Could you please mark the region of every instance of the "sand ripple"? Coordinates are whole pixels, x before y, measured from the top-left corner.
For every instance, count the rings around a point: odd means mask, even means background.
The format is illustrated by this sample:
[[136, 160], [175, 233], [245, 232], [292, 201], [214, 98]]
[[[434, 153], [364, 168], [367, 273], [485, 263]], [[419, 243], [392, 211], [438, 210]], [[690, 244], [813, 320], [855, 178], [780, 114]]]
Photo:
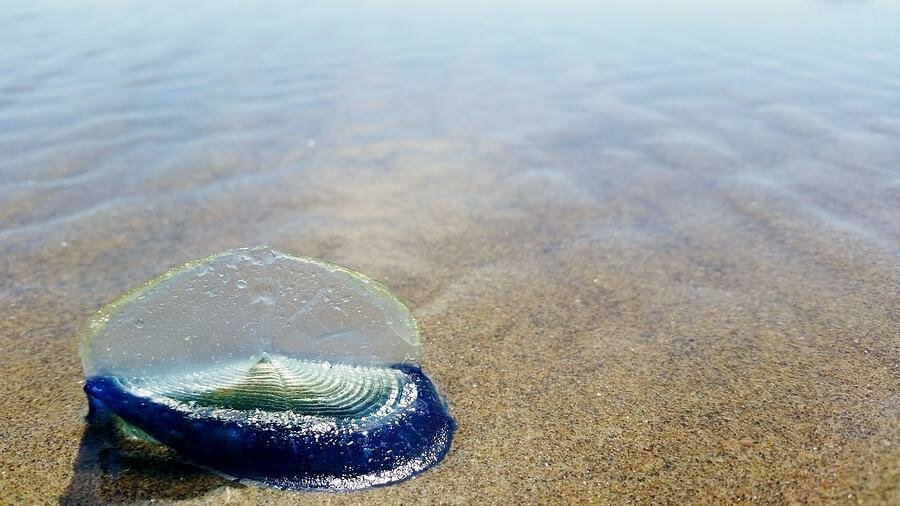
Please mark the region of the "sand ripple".
[[887, 502], [897, 491], [898, 325], [900, 258], [900, 60], [895, 37], [900, 11], [882, 2], [801, 2], [772, 11], [753, 1], [723, 9], [619, 5], [603, 9], [563, 4], [515, 11], [494, 6], [396, 8], [335, 4], [197, 2], [177, 9], [155, 2], [15, 3], [0, 10], [0, 315], [0, 471], [0, 502], [117, 501], [191, 498], [209, 491], [253, 503], [292, 499], [271, 491], [225, 487], [218, 479], [170, 465], [112, 465], [84, 431], [75, 334], [88, 313], [135, 284], [179, 263], [225, 249], [267, 242], [280, 249], [346, 264], [385, 282], [416, 309], [426, 341], [425, 366], [447, 392], [461, 429], [448, 460], [418, 480], [360, 497], [389, 502], [479, 501], [634, 502], [840, 501]]

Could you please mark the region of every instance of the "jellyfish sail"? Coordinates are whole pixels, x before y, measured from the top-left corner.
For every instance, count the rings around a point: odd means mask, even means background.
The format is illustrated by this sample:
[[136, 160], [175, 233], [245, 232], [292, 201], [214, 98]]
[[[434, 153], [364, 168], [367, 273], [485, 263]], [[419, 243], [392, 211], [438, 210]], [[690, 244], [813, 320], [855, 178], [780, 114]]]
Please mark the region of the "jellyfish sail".
[[86, 380], [85, 389], [94, 412], [108, 413], [153, 440], [170, 447], [191, 460], [229, 476], [285, 488], [327, 490], [350, 490], [400, 481], [439, 462], [449, 449], [455, 424], [442, 397], [419, 367], [421, 345], [417, 325], [408, 308], [382, 285], [357, 272], [322, 261], [288, 255], [264, 246], [224, 252], [174, 269], [134, 289], [102, 309], [90, 320], [80, 346]]

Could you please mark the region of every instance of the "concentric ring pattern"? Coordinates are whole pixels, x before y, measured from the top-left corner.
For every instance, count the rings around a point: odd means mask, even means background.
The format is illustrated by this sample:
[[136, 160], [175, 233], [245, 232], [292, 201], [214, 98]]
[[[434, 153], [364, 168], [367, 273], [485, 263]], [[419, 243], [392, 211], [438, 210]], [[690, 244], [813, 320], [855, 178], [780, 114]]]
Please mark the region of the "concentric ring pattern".
[[371, 367], [300, 360], [282, 356], [265, 354], [255, 359], [178, 374], [133, 378], [120, 380], [123, 387], [138, 396], [162, 401], [169, 400], [181, 404], [184, 409], [208, 408], [245, 411], [282, 412], [341, 420], [350, 419], [357, 420], [376, 414], [386, 415], [401, 408], [415, 396], [415, 387], [404, 373], [398, 369], [382, 367]]

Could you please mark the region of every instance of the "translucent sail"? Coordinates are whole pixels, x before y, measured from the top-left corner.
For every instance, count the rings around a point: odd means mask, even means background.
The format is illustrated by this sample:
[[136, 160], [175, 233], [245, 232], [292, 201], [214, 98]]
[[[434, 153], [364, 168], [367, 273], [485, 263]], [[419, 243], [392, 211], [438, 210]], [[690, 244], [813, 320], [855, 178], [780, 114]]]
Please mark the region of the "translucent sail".
[[105, 374], [124, 376], [144, 376], [165, 374], [220, 364], [224, 365], [269, 355], [295, 359], [367, 366], [417, 365], [420, 357], [420, 341], [417, 327], [408, 308], [379, 283], [357, 272], [318, 260], [292, 256], [264, 246], [229, 251], [190, 263], [166, 273], [126, 294], [97, 313], [90, 323], [82, 342], [82, 359], [86, 376]]

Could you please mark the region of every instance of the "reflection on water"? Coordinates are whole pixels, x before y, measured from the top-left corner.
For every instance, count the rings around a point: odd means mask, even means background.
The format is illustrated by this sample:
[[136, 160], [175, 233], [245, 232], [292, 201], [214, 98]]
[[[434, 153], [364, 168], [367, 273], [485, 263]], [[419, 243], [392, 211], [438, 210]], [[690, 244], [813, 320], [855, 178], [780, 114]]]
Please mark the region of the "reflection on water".
[[[772, 500], [846, 497], [848, 493], [878, 499], [889, 482], [896, 394], [896, 285], [900, 252], [900, 4], [887, 1], [648, 2], [404, 3], [303, 2], [87, 2], [14, 2], [0, 10], [0, 295], [10, 317], [0, 323], [0, 352], [19, 373], [6, 382], [1, 416], [30, 438], [14, 438], [10, 469], [27, 484], [38, 461], [63, 489], [69, 481], [82, 425], [74, 335], [85, 314], [130, 286], [185, 260], [233, 247], [262, 243], [356, 267], [385, 281], [413, 305], [429, 340], [428, 367], [447, 390], [460, 423], [458, 450], [430, 475], [401, 489], [412, 495], [435, 483], [465, 499], [477, 492], [574, 501], [626, 495], [639, 499], [702, 491], [723, 502], [763, 492]], [[834, 477], [827, 486], [763, 465], [762, 460]], [[69, 382], [55, 404], [40, 394], [50, 373]], [[709, 487], [736, 472], [723, 461], [743, 463], [741, 481], [726, 493]], [[33, 423], [28, 413], [37, 405], [67, 430]], [[756, 462], [741, 438], [770, 442]], [[567, 424], [536, 416], [534, 406], [571, 417]]]
[[884, 246], [897, 239], [892, 206], [867, 206], [864, 201], [896, 198], [900, 118], [897, 9], [886, 5], [824, 5], [801, 1], [722, 8], [712, 2], [689, 9], [637, 4], [527, 6], [513, 11], [500, 6], [384, 7], [332, 3], [230, 5], [209, 2], [182, 10], [171, 4], [90, 2], [17, 5], [3, 13], [0, 88], [0, 150], [2, 154], [2, 238], [11, 240], [82, 222], [107, 206], [117, 210], [157, 193], [214, 192], [211, 186], [248, 177], [263, 177], [344, 156], [337, 151], [397, 140], [459, 142], [508, 152], [516, 159], [497, 171], [537, 168], [591, 189], [635, 175], [596, 163], [612, 153], [632, 155], [652, 167], [644, 177], [689, 178], [751, 188], [788, 201], [811, 224], [840, 229]]

